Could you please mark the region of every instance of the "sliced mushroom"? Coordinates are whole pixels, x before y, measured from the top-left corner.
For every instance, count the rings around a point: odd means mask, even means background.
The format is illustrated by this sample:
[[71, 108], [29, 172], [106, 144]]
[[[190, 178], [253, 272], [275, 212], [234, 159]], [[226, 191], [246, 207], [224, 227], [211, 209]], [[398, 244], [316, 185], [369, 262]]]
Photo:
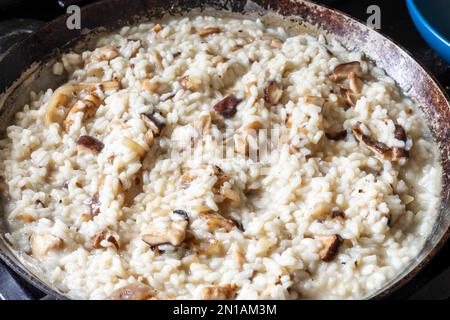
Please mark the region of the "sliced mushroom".
[[277, 104], [280, 100], [282, 96], [283, 92], [283, 91], [281, 86], [282, 85], [275, 81], [269, 81], [269, 82], [265, 89], [264, 90], [264, 100], [272, 106]]
[[325, 135], [328, 139], [336, 141], [345, 139], [347, 135], [347, 130], [343, 130], [341, 131], [336, 132], [330, 133], [332, 132], [326, 132]]
[[323, 237], [319, 237], [318, 240], [322, 243], [323, 247], [319, 254], [322, 261], [327, 262], [329, 262], [333, 260], [336, 256], [341, 245], [343, 240], [340, 236], [336, 234], [334, 235]]
[[224, 284], [226, 285], [216, 286], [208, 286], [203, 288], [201, 296], [201, 299], [206, 300], [232, 300], [236, 298], [236, 294], [238, 289], [238, 286], [234, 284]]
[[100, 141], [94, 137], [86, 135], [84, 135], [79, 137], [76, 141], [77, 144], [86, 148], [94, 152], [99, 153], [103, 150], [104, 146], [103, 142]]
[[141, 239], [149, 245], [152, 246], [157, 246], [165, 244], [169, 244], [173, 246], [180, 246], [184, 242], [186, 235], [186, 230], [189, 224], [189, 217], [186, 211], [182, 210], [175, 210], [172, 215], [172, 219], [165, 224], [166, 225], [161, 225], [156, 223], [152, 223], [145, 227], [141, 233]]
[[83, 113], [83, 121], [90, 117], [94, 116], [98, 107], [99, 107], [101, 103], [101, 99], [95, 94], [89, 94], [84, 98], [76, 102], [70, 110], [66, 118], [65, 123], [65, 131], [68, 132], [73, 124], [74, 120], [73, 118], [76, 113], [81, 112]]
[[96, 87], [99, 87], [102, 91], [115, 90], [120, 88], [120, 82], [116, 80], [97, 83], [90, 83], [68, 84], [62, 86], [57, 89], [53, 94], [48, 103], [47, 107], [46, 116], [46, 120], [48, 124], [55, 122], [56, 111], [58, 106], [66, 106], [68, 103], [71, 97], [75, 95], [82, 90], [94, 91]]
[[352, 71], [355, 75], [360, 76], [362, 75], [362, 71], [360, 63], [357, 61], [353, 61], [355, 62], [352, 62], [341, 64], [335, 67], [333, 71], [333, 80], [335, 81], [345, 80]]
[[362, 123], [358, 122], [352, 127], [352, 130], [357, 140], [364, 143], [365, 146], [370, 150], [381, 157], [382, 159], [386, 159], [391, 158], [392, 153], [392, 149], [385, 144], [381, 142], [376, 141], [371, 137], [370, 136], [363, 133], [360, 126], [361, 124]]
[[49, 252], [61, 249], [64, 243], [62, 239], [49, 233], [42, 233], [40, 234], [33, 234], [30, 239], [32, 255], [39, 260], [43, 260]]
[[189, 247], [189, 248], [198, 255], [203, 255], [208, 257], [219, 256], [223, 254], [223, 247], [221, 243], [221, 241], [212, 238], [208, 239], [200, 239], [194, 238], [189, 241], [190, 246]]
[[103, 229], [96, 234], [93, 240], [93, 246], [95, 249], [99, 249], [106, 248], [102, 245], [102, 241], [105, 240], [113, 245], [116, 249], [117, 250], [119, 250], [120, 246], [118, 241], [114, 235], [108, 230], [107, 229]]
[[112, 293], [111, 298], [113, 300], [146, 300], [155, 296], [156, 294], [155, 290], [149, 286], [141, 283], [133, 283], [135, 284], [130, 284], [118, 289]]
[[325, 102], [325, 99], [321, 97], [313, 96], [307, 96], [305, 100], [306, 103], [308, 104], [312, 104], [318, 106], [323, 106]]
[[209, 213], [203, 213], [199, 216], [203, 219], [207, 221], [206, 222], [210, 232], [213, 232], [220, 229], [224, 229], [226, 232], [230, 232], [234, 227], [236, 227], [240, 230], [240, 226], [236, 225], [235, 221], [231, 219], [226, 218], [219, 214], [211, 212], [207, 212]]
[[142, 120], [143, 120], [148, 129], [151, 129], [154, 137], [159, 137], [166, 125], [166, 123], [162, 120], [162, 116], [158, 115], [160, 114], [154, 114], [146, 113], [140, 115]]
[[363, 84], [363, 83], [355, 72], [351, 72], [348, 74], [349, 84], [349, 89], [355, 94], [359, 94], [362, 92]]
[[208, 27], [210, 28], [205, 28], [198, 31], [196, 34], [202, 37], [204, 37], [213, 34], [222, 32], [221, 31], [221, 29], [217, 27]]
[[234, 95], [233, 94], [226, 97], [214, 105], [214, 110], [226, 118], [230, 118], [234, 116], [236, 114], [237, 110], [237, 106], [242, 100], [238, 98]]
[[395, 139], [405, 142], [407, 141], [407, 135], [403, 127], [399, 125], [395, 125], [394, 135]]

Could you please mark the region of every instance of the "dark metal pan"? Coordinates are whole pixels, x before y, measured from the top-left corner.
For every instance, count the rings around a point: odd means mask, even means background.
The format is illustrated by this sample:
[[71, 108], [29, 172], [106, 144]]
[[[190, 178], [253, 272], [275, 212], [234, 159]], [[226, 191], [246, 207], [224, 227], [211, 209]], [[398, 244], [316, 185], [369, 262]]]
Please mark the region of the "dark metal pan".
[[[61, 17], [51, 22], [19, 44], [9, 50], [0, 62], [1, 77], [0, 84], [0, 131], [4, 131], [16, 112], [23, 106], [30, 90], [40, 90], [50, 87], [55, 88], [62, 79], [54, 77], [49, 70], [49, 61], [58, 54], [75, 47], [88, 46], [89, 41], [78, 42], [82, 39], [86, 39], [103, 27], [103, 31], [113, 30], [127, 24], [160, 17], [164, 14], [184, 14], [195, 8], [204, 9], [209, 8], [246, 15], [264, 15], [269, 10], [278, 12], [282, 17], [273, 20], [273, 23], [310, 31], [331, 34], [342, 42], [348, 49], [362, 51], [388, 73], [408, 95], [419, 103], [434, 139], [439, 147], [443, 172], [441, 202], [438, 219], [422, 250], [401, 273], [367, 298], [381, 298], [404, 284], [418, 273], [450, 237], [450, 142], [450, 110], [449, 99], [434, 78], [403, 49], [384, 36], [361, 23], [337, 11], [305, 1], [285, 0], [259, 0], [249, 3], [245, 0], [143, 0], [139, 1], [111, 0], [98, 2], [83, 8], [81, 14], [82, 30], [69, 30], [66, 26], [66, 17]], [[33, 285], [55, 298], [62, 299], [67, 298], [46, 282], [31, 265], [20, 261], [10, 248], [5, 238], [1, 236], [6, 230], [5, 223], [0, 222], [0, 258], [17, 273]]]

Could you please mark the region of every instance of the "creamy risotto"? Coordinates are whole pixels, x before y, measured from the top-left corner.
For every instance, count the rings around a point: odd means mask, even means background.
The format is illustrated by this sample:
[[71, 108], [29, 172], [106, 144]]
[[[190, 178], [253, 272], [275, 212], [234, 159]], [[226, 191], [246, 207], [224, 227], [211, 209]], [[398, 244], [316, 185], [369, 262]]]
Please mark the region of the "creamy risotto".
[[440, 169], [435, 163], [435, 150], [416, 104], [404, 95], [392, 79], [358, 52], [350, 52], [330, 37], [289, 33], [281, 27], [270, 27], [259, 20], [194, 16], [136, 25], [97, 39], [96, 50], [65, 54], [53, 67], [54, 74], [67, 74], [67, 83], [54, 90], [31, 94], [31, 102], [19, 112], [1, 144], [1, 174], [10, 233], [6, 235], [13, 247], [33, 261], [48, 281], [73, 298], [100, 299], [270, 299], [363, 298], [400, 272], [418, 253], [435, 220], [440, 188]]

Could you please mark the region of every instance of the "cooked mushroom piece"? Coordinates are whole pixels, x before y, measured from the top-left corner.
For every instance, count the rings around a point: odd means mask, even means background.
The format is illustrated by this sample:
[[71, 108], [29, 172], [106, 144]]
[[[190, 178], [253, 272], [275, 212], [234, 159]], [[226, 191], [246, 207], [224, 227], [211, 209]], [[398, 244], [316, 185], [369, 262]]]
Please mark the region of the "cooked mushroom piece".
[[233, 94], [226, 97], [214, 105], [214, 110], [226, 118], [230, 118], [234, 116], [236, 114], [237, 110], [237, 106], [242, 100], [238, 98], [234, 95]]
[[336, 141], [345, 139], [347, 135], [347, 130], [342, 130], [342, 131], [330, 133], [331, 132], [326, 132], [325, 135], [328, 139]]
[[119, 250], [120, 246], [118, 241], [116, 237], [107, 229], [103, 229], [98, 232], [95, 236], [93, 240], [93, 246], [95, 249], [99, 249], [106, 248], [102, 245], [102, 241], [105, 240], [113, 245], [116, 249], [117, 250]]
[[371, 137], [363, 133], [360, 126], [361, 124], [362, 123], [358, 122], [352, 127], [352, 130], [357, 140], [364, 143], [365, 146], [370, 150], [376, 154], [382, 157], [383, 159], [390, 158], [392, 149], [385, 144], [381, 142], [376, 141]]
[[346, 222], [345, 221], [345, 216], [344, 212], [341, 211], [337, 209], [333, 209], [331, 213], [333, 219], [335, 219], [342, 223]]
[[341, 245], [343, 240], [340, 235], [335, 234], [335, 235], [328, 236], [324, 237], [319, 237], [318, 240], [322, 243], [323, 247], [323, 249], [319, 252], [321, 260], [325, 262], [329, 262], [333, 260], [336, 256]]
[[76, 141], [77, 144], [84, 147], [89, 149], [90, 150], [97, 153], [100, 153], [104, 147], [103, 143], [97, 139], [91, 136], [85, 135], [79, 137]]
[[90, 94], [82, 99], [76, 102], [70, 110], [66, 118], [65, 123], [65, 131], [68, 132], [73, 124], [74, 120], [73, 118], [76, 113], [81, 112], [83, 113], [83, 121], [90, 117], [94, 116], [98, 107], [99, 107], [101, 103], [101, 99], [95, 94]]
[[151, 246], [157, 246], [165, 244], [169, 244], [173, 246], [177, 246], [181, 245], [184, 241], [186, 236], [186, 231], [189, 224], [189, 217], [186, 211], [180, 210], [174, 210], [171, 221], [166, 222], [165, 224], [157, 223], [152, 223], [148, 225], [142, 230], [141, 235], [141, 239], [146, 243]]
[[281, 85], [278, 82], [274, 81], [269, 81], [269, 83], [268, 84], [264, 90], [264, 100], [272, 106], [277, 104], [280, 100], [282, 96], [283, 92]]
[[42, 260], [46, 257], [49, 252], [57, 250], [62, 248], [63, 244], [63, 240], [60, 238], [49, 233], [43, 233], [39, 234], [33, 234], [30, 239], [31, 249], [33, 257], [37, 258], [38, 260]]
[[145, 155], [146, 151], [146, 149], [138, 143], [136, 142], [132, 139], [127, 137], [123, 137], [123, 145], [136, 154], [140, 157], [142, 157]]
[[221, 29], [217, 27], [208, 27], [210, 28], [205, 28], [198, 31], [197, 34], [198, 35], [202, 37], [221, 32]]
[[111, 298], [113, 300], [146, 300], [155, 296], [156, 294], [155, 290], [149, 286], [141, 283], [133, 283], [135, 284], [130, 284], [118, 289], [112, 293]]
[[210, 212], [208, 213], [204, 213], [199, 216], [203, 219], [206, 220], [207, 226], [209, 227], [209, 231], [213, 232], [220, 229], [224, 229], [227, 232], [231, 231], [234, 227], [235, 227], [242, 231], [236, 221], [225, 217], [217, 213], [214, 213]]
[[88, 63], [93, 62], [104, 61], [108, 61], [113, 59], [117, 57], [119, 54], [117, 50], [114, 46], [110, 45], [106, 45], [106, 46], [95, 49], [92, 53], [88, 60]]
[[226, 285], [216, 286], [208, 286], [203, 288], [201, 296], [201, 299], [206, 300], [230, 300], [235, 299], [238, 288], [238, 286], [234, 284], [224, 284]]
[[214, 171], [214, 175], [217, 177], [217, 181], [215, 183], [213, 187], [217, 189], [219, 189], [224, 183], [230, 179], [229, 176], [227, 176], [219, 166], [215, 165], [213, 167]]
[[352, 62], [341, 64], [335, 67], [333, 71], [333, 80], [335, 81], [345, 80], [352, 71], [355, 75], [360, 76], [362, 75], [362, 71], [360, 63], [357, 61], [353, 61], [355, 62]]
[[406, 142], [407, 140], [407, 135], [403, 127], [399, 125], [395, 125], [394, 135], [395, 139]]
[[351, 72], [348, 74], [349, 84], [349, 89], [355, 94], [360, 94], [362, 91], [363, 86], [363, 82], [360, 79], [355, 72]]
[[344, 99], [348, 106], [353, 107], [355, 107], [359, 96], [350, 90], [343, 87], [340, 87], [340, 96]]
[[162, 116], [158, 114], [143, 113], [142, 115], [141, 113], [141, 118], [144, 122], [148, 129], [151, 129], [154, 137], [158, 137], [166, 126], [165, 122], [162, 120]]

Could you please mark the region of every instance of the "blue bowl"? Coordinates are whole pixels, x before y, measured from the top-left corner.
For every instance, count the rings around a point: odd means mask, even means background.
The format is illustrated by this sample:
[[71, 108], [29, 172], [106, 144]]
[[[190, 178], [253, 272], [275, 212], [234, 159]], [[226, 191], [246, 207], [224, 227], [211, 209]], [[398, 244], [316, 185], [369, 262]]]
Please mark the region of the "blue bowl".
[[407, 6], [413, 21], [422, 36], [435, 51], [449, 63], [450, 63], [450, 0], [407, 0]]

